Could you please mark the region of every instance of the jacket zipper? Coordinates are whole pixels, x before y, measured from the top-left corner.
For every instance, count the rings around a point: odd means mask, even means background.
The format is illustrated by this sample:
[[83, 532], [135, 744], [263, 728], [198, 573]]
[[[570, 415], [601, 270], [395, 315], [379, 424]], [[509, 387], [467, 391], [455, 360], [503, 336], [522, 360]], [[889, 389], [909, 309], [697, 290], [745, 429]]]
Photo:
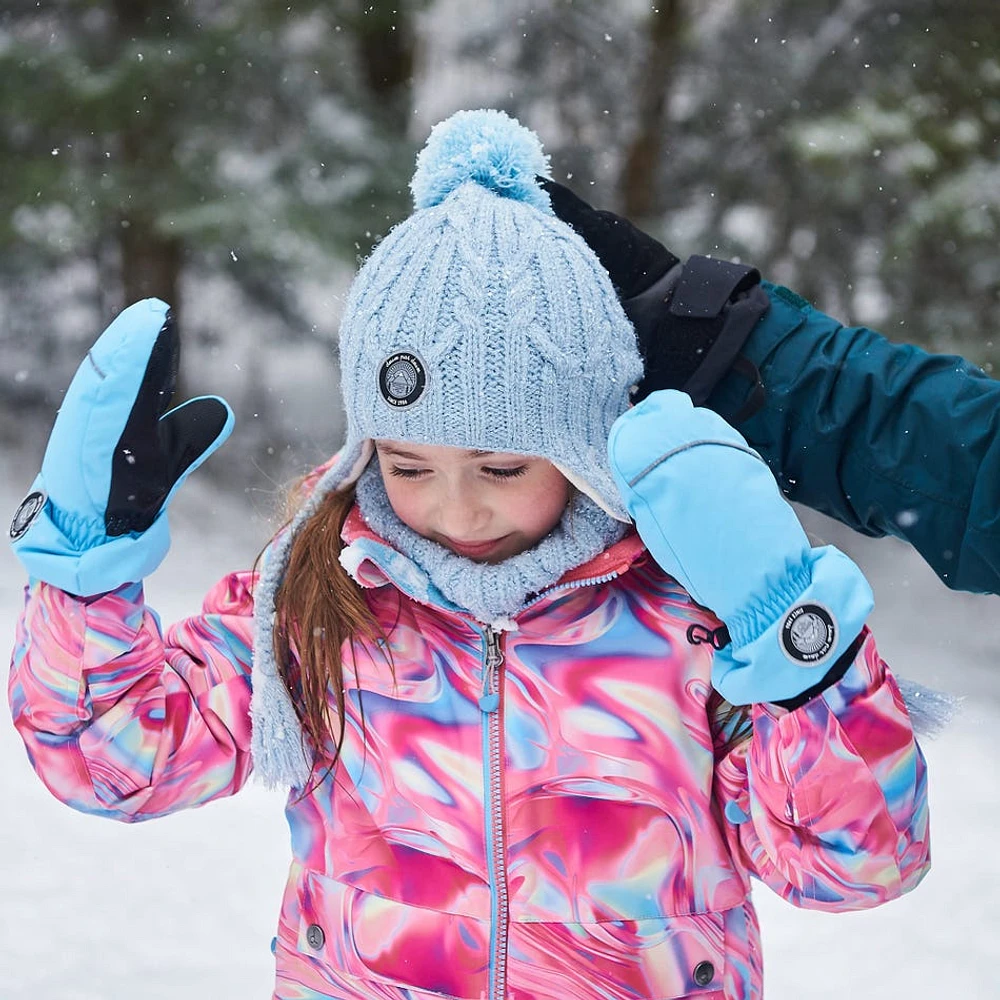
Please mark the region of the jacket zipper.
[[[483, 736], [486, 797], [486, 825], [489, 875], [491, 886], [492, 912], [489, 1000], [504, 1000], [506, 993], [506, 972], [509, 907], [503, 821], [502, 775], [502, 727], [501, 696], [504, 655], [501, 645], [502, 632], [488, 626], [484, 632], [486, 645], [482, 689], [478, 705], [486, 717]], [[549, 588], [524, 606], [522, 611], [551, 595], [554, 591], [574, 589], [607, 582], [619, 576], [626, 567], [618, 567], [607, 574]]]
[[489, 875], [491, 886], [492, 910], [490, 979], [489, 996], [492, 1000], [502, 1000], [506, 993], [506, 969], [508, 920], [509, 916], [503, 820], [502, 777], [502, 721], [500, 707], [502, 679], [501, 674], [504, 659], [499, 632], [489, 627], [485, 632], [486, 652], [483, 674], [483, 685], [479, 705], [486, 717], [484, 727], [484, 764], [486, 771], [486, 823]]
[[556, 593], [566, 590], [570, 590], [603, 584], [615, 579], [629, 568], [626, 566], [622, 566], [605, 574], [567, 583], [554, 585], [538, 594], [520, 608], [517, 613], [518, 615]]

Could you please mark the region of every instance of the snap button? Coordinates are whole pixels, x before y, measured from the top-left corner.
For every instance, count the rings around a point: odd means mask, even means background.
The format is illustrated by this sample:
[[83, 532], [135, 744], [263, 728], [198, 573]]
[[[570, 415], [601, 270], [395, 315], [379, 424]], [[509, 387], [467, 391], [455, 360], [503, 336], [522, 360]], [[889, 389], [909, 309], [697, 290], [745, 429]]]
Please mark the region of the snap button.
[[715, 977], [715, 970], [713, 964], [709, 961], [702, 961], [697, 964], [693, 971], [693, 977], [694, 981], [700, 988], [709, 985]]
[[312, 924], [307, 928], [306, 935], [306, 939], [309, 946], [315, 950], [320, 950], [323, 946], [325, 942], [325, 935], [321, 927], [317, 924]]

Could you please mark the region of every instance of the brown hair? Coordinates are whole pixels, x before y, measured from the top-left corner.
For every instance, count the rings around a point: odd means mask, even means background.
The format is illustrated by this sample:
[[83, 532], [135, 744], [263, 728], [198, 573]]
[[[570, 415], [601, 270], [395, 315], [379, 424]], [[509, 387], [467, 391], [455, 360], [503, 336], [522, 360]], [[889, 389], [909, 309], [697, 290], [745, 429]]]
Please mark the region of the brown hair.
[[[316, 510], [299, 529], [291, 545], [288, 561], [275, 597], [273, 637], [275, 659], [278, 671], [289, 691], [306, 740], [313, 752], [313, 771], [323, 764], [328, 770], [334, 766], [343, 744], [345, 708], [343, 651], [350, 648], [352, 663], [357, 640], [371, 640], [387, 651], [384, 634], [366, 602], [363, 592], [340, 563], [342, 529], [355, 501], [354, 488], [327, 493]], [[331, 688], [335, 698], [337, 725], [332, 717], [329, 696]]]

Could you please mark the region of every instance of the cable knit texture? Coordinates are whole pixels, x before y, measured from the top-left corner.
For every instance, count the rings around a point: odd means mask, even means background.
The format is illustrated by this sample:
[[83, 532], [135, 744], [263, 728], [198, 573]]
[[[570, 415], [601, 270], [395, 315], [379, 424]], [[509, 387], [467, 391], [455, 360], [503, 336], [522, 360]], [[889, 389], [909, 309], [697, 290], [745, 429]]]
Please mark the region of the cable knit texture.
[[[590, 248], [560, 219], [519, 198], [520, 187], [505, 182], [516, 171], [508, 161], [518, 147], [508, 133], [543, 157], [536, 136], [502, 114], [477, 112], [457, 115], [436, 128], [412, 183], [415, 191], [429, 185], [423, 176], [441, 167], [430, 155], [436, 148], [451, 166], [461, 143], [478, 152], [468, 163], [469, 179], [461, 183], [450, 170], [450, 188], [441, 201], [417, 210], [386, 237], [359, 272], [348, 297], [340, 333], [341, 382], [347, 421], [347, 442], [339, 464], [323, 487], [342, 486], [352, 480], [364, 442], [378, 438], [545, 456], [579, 488], [618, 519], [629, 521], [608, 469], [607, 441], [612, 423], [629, 405], [629, 389], [641, 376], [642, 367], [632, 327], [621, 308], [609, 278]], [[426, 385], [410, 405], [392, 405], [379, 387], [382, 365], [401, 351], [414, 356], [422, 367]], [[492, 181], [481, 166], [483, 145], [502, 161], [502, 181]], [[548, 196], [533, 186], [536, 199]]]
[[413, 531], [398, 518], [391, 506], [378, 463], [373, 461], [357, 482], [357, 500], [360, 511], [370, 527], [393, 547], [406, 554], [423, 570], [441, 593], [456, 606], [467, 611], [480, 622], [490, 624], [517, 613], [532, 596], [556, 583], [567, 571], [585, 563], [622, 538], [626, 529], [624, 525], [612, 519], [583, 494], [576, 494], [556, 528], [532, 548], [496, 564], [479, 563], [459, 555]]

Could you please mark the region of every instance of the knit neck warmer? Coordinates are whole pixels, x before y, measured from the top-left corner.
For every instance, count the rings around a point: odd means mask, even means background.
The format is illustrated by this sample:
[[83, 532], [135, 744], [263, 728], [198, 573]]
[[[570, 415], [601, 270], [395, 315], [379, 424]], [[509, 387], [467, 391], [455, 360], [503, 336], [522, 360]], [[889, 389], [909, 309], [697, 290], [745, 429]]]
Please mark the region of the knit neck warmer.
[[359, 510], [370, 527], [384, 540], [418, 565], [446, 598], [482, 623], [489, 624], [516, 614], [532, 596], [553, 585], [568, 571], [590, 560], [623, 537], [627, 526], [611, 518], [583, 493], [576, 493], [555, 528], [532, 548], [495, 564], [477, 562], [457, 554], [439, 544], [416, 533], [398, 518], [388, 499], [378, 462], [374, 459], [357, 481], [356, 494]]

